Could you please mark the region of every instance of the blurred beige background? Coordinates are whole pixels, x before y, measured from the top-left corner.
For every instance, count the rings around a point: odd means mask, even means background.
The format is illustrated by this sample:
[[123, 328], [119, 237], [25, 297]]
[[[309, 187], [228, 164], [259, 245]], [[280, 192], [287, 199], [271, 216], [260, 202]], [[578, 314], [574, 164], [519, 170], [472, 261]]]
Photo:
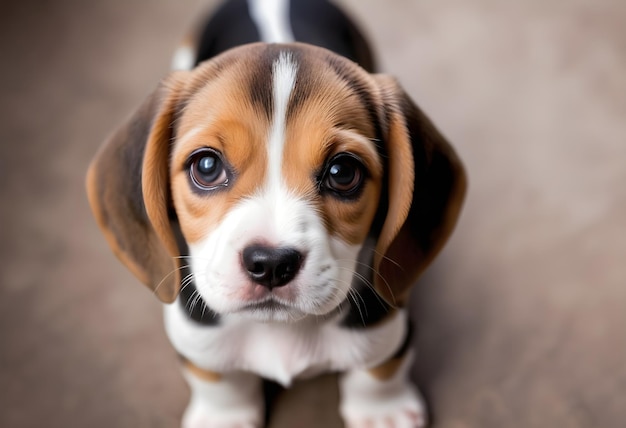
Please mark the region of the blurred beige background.
[[[626, 5], [622, 0], [443, 1], [349, 0], [340, 2], [357, 17], [375, 45], [383, 70], [398, 76], [402, 84], [456, 146], [469, 170], [470, 190], [462, 218], [450, 243], [416, 289], [413, 300], [420, 353], [414, 376], [429, 400], [436, 427], [624, 427], [626, 415]], [[102, 140], [132, 111], [167, 72], [171, 54], [183, 33], [208, 2], [197, 0], [174, 1], [107, 0], [1, 1], [0, 18], [1, 88], [0, 201], [0, 427], [176, 427], [189, 395], [162, 329], [160, 304], [114, 259], [92, 219], [84, 196], [83, 179], [87, 164]], [[313, 385], [302, 385], [279, 401], [273, 427], [333, 426], [336, 418], [332, 377]]]

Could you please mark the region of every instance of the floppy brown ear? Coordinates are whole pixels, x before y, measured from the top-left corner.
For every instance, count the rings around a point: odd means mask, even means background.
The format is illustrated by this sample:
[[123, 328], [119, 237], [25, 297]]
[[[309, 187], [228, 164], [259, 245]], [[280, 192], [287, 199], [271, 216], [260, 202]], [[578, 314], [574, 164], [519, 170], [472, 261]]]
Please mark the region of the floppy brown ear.
[[168, 162], [170, 141], [172, 137], [172, 126], [179, 103], [184, 72], [177, 72], [166, 80], [143, 104], [139, 109], [101, 148], [89, 167], [86, 184], [89, 202], [96, 219], [114, 253], [138, 279], [150, 288], [163, 302], [172, 302], [177, 296], [180, 285], [180, 251], [173, 231], [175, 216], [170, 200]]
[[374, 257], [375, 285], [379, 294], [392, 305], [402, 304], [406, 300], [410, 287], [438, 253], [452, 232], [460, 212], [466, 188], [466, 176], [462, 165], [454, 150], [426, 116], [412, 101], [393, 79], [379, 74], [376, 78], [380, 86], [384, 105], [386, 129], [385, 143], [387, 154], [388, 208], [386, 217], [379, 236]]

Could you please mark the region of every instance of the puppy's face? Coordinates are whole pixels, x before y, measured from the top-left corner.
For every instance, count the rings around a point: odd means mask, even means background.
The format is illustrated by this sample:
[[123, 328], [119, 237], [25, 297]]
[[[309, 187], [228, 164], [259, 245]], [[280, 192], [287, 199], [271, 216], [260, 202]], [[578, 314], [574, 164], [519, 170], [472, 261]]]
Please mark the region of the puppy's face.
[[[87, 184], [89, 199], [96, 218], [117, 257], [164, 302], [173, 302], [181, 289], [193, 281], [201, 298], [217, 313], [243, 313], [258, 319], [291, 320], [305, 316], [329, 314], [357, 289], [352, 284], [371, 287], [391, 305], [403, 303], [410, 286], [443, 246], [457, 221], [465, 190], [464, 170], [453, 149], [392, 78], [370, 74], [353, 63], [326, 50], [302, 44], [278, 45], [254, 44], [233, 49], [189, 71], [172, 74], [102, 148], [89, 169]], [[191, 275], [180, 275], [189, 266]]]
[[384, 165], [376, 148], [376, 131], [371, 114], [359, 91], [373, 86], [370, 76], [355, 65], [346, 69], [351, 80], [344, 79], [322, 58], [315, 56], [299, 58], [287, 51], [274, 50], [256, 58], [242, 58], [225, 65], [219, 74], [205, 82], [189, 99], [178, 120], [170, 162], [171, 193], [181, 230], [188, 247], [192, 278], [201, 297], [218, 313], [243, 313], [259, 319], [292, 320], [311, 314], [327, 314], [344, 301], [350, 289], [357, 256], [368, 233], [379, 202]]

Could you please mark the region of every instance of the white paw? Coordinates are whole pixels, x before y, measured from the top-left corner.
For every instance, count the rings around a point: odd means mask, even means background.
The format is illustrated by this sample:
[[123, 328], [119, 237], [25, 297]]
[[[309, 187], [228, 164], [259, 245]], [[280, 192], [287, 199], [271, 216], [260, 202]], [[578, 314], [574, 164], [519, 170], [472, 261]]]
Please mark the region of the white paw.
[[216, 409], [210, 409], [204, 406], [190, 404], [187, 408], [183, 416], [182, 423], [182, 428], [257, 428], [262, 426], [262, 413], [256, 409], [220, 409], [216, 411]]
[[427, 426], [427, 416], [423, 400], [416, 388], [408, 380], [408, 374], [413, 358], [413, 351], [409, 351], [398, 368], [392, 376], [384, 379], [377, 378], [366, 370], [355, 370], [345, 373], [340, 379], [340, 387], [341, 397], [340, 412], [347, 428], [421, 428]]
[[427, 425], [427, 417], [423, 400], [413, 386], [407, 383], [400, 390], [388, 391], [371, 400], [363, 396], [350, 398], [349, 396], [343, 397], [340, 411], [347, 428], [421, 428]]
[[188, 372], [184, 373], [191, 389], [191, 400], [183, 415], [182, 428], [257, 428], [263, 426], [264, 416], [264, 404], [260, 380], [257, 376], [245, 373], [236, 373], [223, 375], [221, 379], [213, 382], [200, 379]]

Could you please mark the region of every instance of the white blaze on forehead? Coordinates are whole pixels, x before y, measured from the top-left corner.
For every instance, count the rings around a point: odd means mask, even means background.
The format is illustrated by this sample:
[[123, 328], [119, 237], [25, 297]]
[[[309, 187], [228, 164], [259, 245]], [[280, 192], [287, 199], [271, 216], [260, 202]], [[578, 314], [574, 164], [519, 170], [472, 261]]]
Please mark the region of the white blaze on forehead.
[[262, 41], [269, 43], [286, 43], [295, 41], [290, 24], [289, 13], [289, 0], [248, 0], [249, 13], [256, 26]]
[[268, 145], [268, 181], [269, 187], [275, 189], [281, 186], [281, 168], [285, 142], [287, 108], [291, 93], [295, 85], [297, 71], [297, 67], [292, 58], [291, 54], [287, 52], [281, 52], [278, 59], [273, 63], [273, 121], [269, 136]]

